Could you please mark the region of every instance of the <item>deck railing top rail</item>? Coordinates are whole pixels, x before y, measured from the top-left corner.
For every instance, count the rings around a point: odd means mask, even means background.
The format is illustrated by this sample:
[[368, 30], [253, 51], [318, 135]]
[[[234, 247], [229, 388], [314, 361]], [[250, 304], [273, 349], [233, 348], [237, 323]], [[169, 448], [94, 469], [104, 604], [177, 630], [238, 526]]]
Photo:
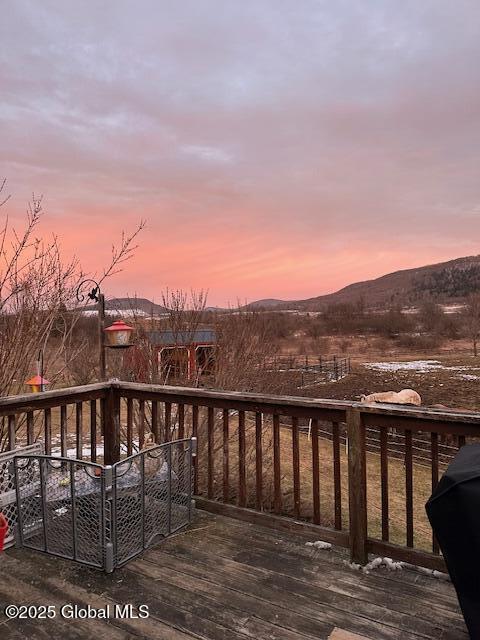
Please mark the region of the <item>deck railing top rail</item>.
[[154, 394], [159, 400], [159, 396], [168, 396], [177, 403], [183, 397], [207, 407], [209, 400], [214, 401], [216, 407], [222, 408], [220, 403], [228, 402], [233, 410], [238, 404], [261, 405], [275, 409], [296, 408], [300, 407], [312, 410], [331, 410], [345, 413], [350, 409], [355, 409], [364, 414], [377, 414], [386, 416], [443, 422], [455, 422], [480, 426], [480, 412], [461, 411], [439, 408], [433, 408], [383, 403], [363, 403], [359, 401], [338, 400], [297, 396], [269, 395], [247, 392], [224, 391], [174, 386], [153, 385], [149, 384], [112, 381], [112, 386], [128, 394]]
[[109, 381], [65, 388], [50, 390], [38, 393], [31, 393], [0, 397], [0, 415], [4, 415], [17, 412], [34, 410], [60, 406], [63, 404], [71, 404], [78, 401], [102, 397], [108, 389], [112, 388], [113, 381]]
[[45, 391], [40, 393], [15, 395], [0, 398], [0, 415], [17, 411], [41, 409], [50, 406], [59, 406], [65, 403], [73, 403], [81, 399], [98, 398], [111, 388], [121, 391], [123, 396], [135, 395], [135, 397], [156, 395], [156, 400], [166, 396], [175, 402], [181, 402], [182, 397], [199, 405], [208, 406], [211, 400], [220, 409], [224, 403], [229, 403], [229, 408], [235, 409], [239, 405], [257, 406], [261, 405], [272, 410], [279, 409], [283, 411], [288, 408], [304, 408], [308, 410], [331, 410], [345, 413], [350, 409], [355, 409], [364, 414], [375, 414], [397, 418], [415, 419], [440, 422], [455, 422], [480, 426], [480, 412], [458, 410], [443, 408], [433, 408], [383, 403], [363, 403], [358, 401], [338, 400], [298, 396], [270, 395], [256, 393], [203, 389], [199, 388], [126, 382], [113, 379], [109, 381]]

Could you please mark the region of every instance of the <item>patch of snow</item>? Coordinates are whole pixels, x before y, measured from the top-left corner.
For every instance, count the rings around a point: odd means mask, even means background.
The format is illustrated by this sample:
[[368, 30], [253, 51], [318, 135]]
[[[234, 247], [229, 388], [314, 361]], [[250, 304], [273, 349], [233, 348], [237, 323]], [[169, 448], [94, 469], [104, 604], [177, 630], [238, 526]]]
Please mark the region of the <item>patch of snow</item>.
[[434, 360], [415, 360], [417, 361], [395, 362], [380, 362], [366, 363], [364, 364], [365, 368], [375, 370], [393, 372], [403, 370], [414, 371], [418, 371], [422, 372], [427, 371], [442, 369], [444, 368], [440, 361]]
[[448, 574], [418, 566], [405, 562], [397, 562], [388, 557], [377, 557], [364, 566], [343, 559], [343, 563], [350, 568], [357, 571], [361, 571], [367, 574], [372, 570], [383, 566], [390, 571], [396, 571], [404, 569], [427, 575], [434, 578], [445, 581], [451, 581], [450, 577]]
[[441, 572], [423, 567], [404, 562], [403, 564], [404, 568], [418, 573], [430, 576], [443, 581], [451, 582], [450, 576], [446, 573]]
[[443, 310], [446, 314], [457, 314], [466, 308], [466, 304], [449, 304], [447, 305], [440, 305]]
[[[82, 449], [82, 456], [87, 462], [90, 455], [91, 450], [89, 444], [83, 444]], [[77, 457], [77, 451], [76, 447], [68, 447], [66, 453], [66, 457], [76, 459]], [[103, 444], [97, 444], [96, 449], [96, 453], [97, 457], [104, 457], [104, 448]], [[52, 446], [52, 455], [61, 455], [61, 446], [55, 445], [57, 446]], [[132, 448], [133, 452], [138, 451], [139, 449], [139, 443], [137, 439], [132, 442]], [[126, 443], [121, 443], [120, 447], [121, 453], [127, 453], [127, 447]], [[52, 440], [52, 444], [59, 441], [59, 437]]]
[[332, 545], [329, 543], [322, 541], [318, 540], [320, 541], [310, 542], [305, 542], [306, 546], [309, 546], [314, 547], [318, 549], [331, 549]]
[[[105, 309], [105, 316], [117, 316], [119, 315], [123, 317], [150, 317], [152, 314], [141, 309], [134, 308], [132, 309]], [[81, 310], [82, 315], [87, 316], [97, 316], [97, 310], [93, 309], [87, 310]], [[154, 314], [154, 317], [162, 317], [158, 314]]]
[[390, 571], [394, 571], [401, 570], [404, 566], [402, 562], [394, 562], [391, 558], [387, 557], [378, 557], [373, 560], [369, 563], [363, 567], [363, 571], [367, 574], [370, 570], [380, 566], [384, 566]]
[[[443, 365], [439, 360], [414, 360], [416, 361], [376, 362], [364, 363], [364, 367], [371, 370], [386, 372], [409, 371], [418, 373], [422, 373], [434, 371], [468, 372], [475, 371], [479, 371], [479, 367], [469, 366], [449, 366]], [[470, 380], [480, 379], [480, 376], [469, 374], [464, 374], [457, 377]]]

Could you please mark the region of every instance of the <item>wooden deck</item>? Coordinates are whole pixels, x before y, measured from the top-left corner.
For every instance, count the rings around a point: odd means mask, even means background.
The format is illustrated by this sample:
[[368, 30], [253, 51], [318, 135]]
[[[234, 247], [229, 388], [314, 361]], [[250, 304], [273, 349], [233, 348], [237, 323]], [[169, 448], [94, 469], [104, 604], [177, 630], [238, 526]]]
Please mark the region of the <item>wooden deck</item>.
[[[451, 584], [408, 570], [392, 572], [377, 568], [367, 575], [344, 565], [345, 551], [319, 550], [304, 545], [313, 537], [304, 533], [280, 532], [198, 510], [193, 526], [155, 547], [110, 576], [70, 562], [19, 549], [11, 549], [0, 557], [0, 639], [5, 640], [92, 640], [121, 640], [141, 638], [168, 640], [199, 638], [214, 640], [283, 640], [355, 638], [408, 640], [427, 638], [438, 640], [464, 640], [468, 637]], [[113, 620], [63, 620], [58, 615], [59, 608], [67, 602], [96, 608], [117, 604], [149, 605], [149, 619]], [[57, 605], [57, 616], [54, 620], [26, 621], [6, 621], [3, 610], [7, 603]]]

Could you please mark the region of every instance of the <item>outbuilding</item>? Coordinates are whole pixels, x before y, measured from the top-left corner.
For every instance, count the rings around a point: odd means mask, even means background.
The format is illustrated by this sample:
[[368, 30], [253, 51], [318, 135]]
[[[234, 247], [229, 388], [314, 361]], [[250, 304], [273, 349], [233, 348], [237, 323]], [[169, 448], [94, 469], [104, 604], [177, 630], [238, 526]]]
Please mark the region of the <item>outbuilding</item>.
[[214, 329], [197, 329], [183, 331], [161, 330], [147, 331], [146, 336], [150, 343], [155, 349], [157, 353], [159, 371], [162, 375], [162, 380], [168, 380], [174, 378], [181, 378], [193, 380], [205, 375], [210, 375], [214, 372], [216, 336]]

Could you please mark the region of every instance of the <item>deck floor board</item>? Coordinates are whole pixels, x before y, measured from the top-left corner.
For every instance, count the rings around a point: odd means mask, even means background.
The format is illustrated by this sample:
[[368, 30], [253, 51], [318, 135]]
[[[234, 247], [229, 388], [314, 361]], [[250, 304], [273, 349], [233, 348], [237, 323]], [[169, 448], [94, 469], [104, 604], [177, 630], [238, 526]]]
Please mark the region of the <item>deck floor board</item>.
[[1, 557], [0, 610], [7, 604], [55, 604], [58, 610], [62, 604], [70, 603], [97, 608], [117, 604], [149, 605], [150, 618], [66, 621], [58, 616], [53, 620], [9, 621], [0, 616], [0, 638], [7, 640], [54, 640], [59, 637], [69, 640], [89, 640], [96, 636], [110, 640], [135, 640], [139, 638], [165, 640], [185, 640], [192, 638], [211, 640], [327, 640], [335, 628], [373, 640], [467, 640], [468, 636], [452, 585], [430, 577], [405, 570], [392, 573], [379, 567], [368, 574], [352, 570], [344, 564], [345, 552], [340, 550], [317, 550], [304, 544], [313, 538], [307, 534], [275, 531], [260, 526], [198, 511], [192, 527], [169, 538], [110, 575], [70, 562], [22, 549], [10, 549]]

